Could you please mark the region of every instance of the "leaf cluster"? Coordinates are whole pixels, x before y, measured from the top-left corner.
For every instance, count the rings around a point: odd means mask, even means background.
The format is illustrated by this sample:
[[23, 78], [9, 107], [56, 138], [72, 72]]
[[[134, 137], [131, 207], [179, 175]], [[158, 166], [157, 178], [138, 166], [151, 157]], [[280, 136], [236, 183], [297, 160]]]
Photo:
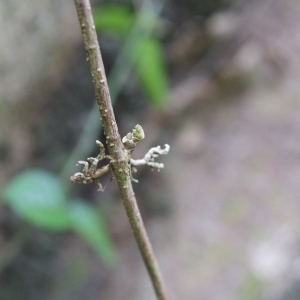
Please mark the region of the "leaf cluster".
[[137, 13], [133, 12], [127, 5], [107, 4], [99, 7], [94, 13], [94, 19], [96, 28], [98, 32], [111, 35], [123, 41], [125, 41], [129, 35], [135, 22], [136, 18], [142, 19], [143, 23], [140, 29], [141, 33], [136, 38], [130, 47], [130, 51], [127, 52], [128, 59], [132, 60], [135, 72], [139, 80], [141, 86], [148, 98], [151, 104], [158, 108], [162, 107], [164, 105], [168, 88], [168, 82], [164, 54], [162, 45], [159, 39], [153, 34], [143, 34], [143, 27], [145, 31], [147, 27], [156, 22], [156, 18], [151, 11], [141, 11]]
[[115, 250], [107, 231], [103, 215], [97, 207], [81, 199], [70, 199], [69, 195], [65, 189], [63, 184], [57, 176], [44, 170], [36, 169], [32, 169], [19, 174], [10, 181], [6, 186], [3, 192], [2, 197], [5, 203], [10, 206], [17, 215], [26, 221], [41, 228], [57, 232], [72, 231], [84, 238], [93, 248], [101, 260], [109, 264], [114, 262], [116, 258]]

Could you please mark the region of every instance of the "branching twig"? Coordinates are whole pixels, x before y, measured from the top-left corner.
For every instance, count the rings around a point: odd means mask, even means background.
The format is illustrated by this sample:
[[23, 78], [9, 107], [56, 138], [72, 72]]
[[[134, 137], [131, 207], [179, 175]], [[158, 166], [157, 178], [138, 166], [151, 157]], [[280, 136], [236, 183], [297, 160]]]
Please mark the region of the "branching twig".
[[75, 0], [76, 7], [84, 42], [87, 55], [87, 59], [89, 62], [95, 90], [96, 94], [96, 98], [103, 124], [107, 145], [110, 155], [110, 164], [117, 179], [119, 188], [126, 211], [138, 245], [151, 279], [158, 299], [163, 300], [168, 299], [167, 293], [164, 285], [157, 261], [154, 255], [153, 250], [145, 229], [136, 201], [131, 182], [131, 173], [128, 155], [123, 146], [118, 130], [112, 106], [103, 64], [96, 33], [89, 0]]
[[[158, 14], [162, 11], [165, 0], [161, 0], [155, 3], [155, 11], [151, 4], [153, 0], [144, 0], [142, 5], [137, 12], [137, 16], [134, 21], [131, 29], [113, 65], [108, 77], [108, 81], [110, 84], [110, 93], [113, 105], [116, 101], [116, 99], [127, 80], [138, 56], [134, 58], [128, 59], [129, 54], [139, 38], [148, 39], [159, 20]], [[85, 157], [93, 143], [99, 134], [99, 131], [102, 126], [102, 122], [99, 118], [97, 103], [95, 104], [88, 113], [81, 132], [75, 146], [70, 155], [64, 164], [63, 168], [60, 173], [60, 175], [64, 180], [68, 177], [72, 169], [73, 169], [74, 161], [81, 157]], [[151, 17], [157, 21], [145, 23], [145, 12], [149, 12], [149, 3], [152, 13]], [[68, 187], [68, 182], [66, 182], [64, 187]]]
[[137, 160], [131, 159], [130, 160], [130, 165], [134, 167], [142, 165], [147, 165], [151, 167], [151, 169], [157, 169], [157, 170], [159, 173], [160, 169], [164, 168], [164, 164], [162, 163], [160, 163], [154, 162], [154, 159], [158, 157], [160, 155], [164, 155], [169, 153], [170, 146], [167, 143], [165, 146], [165, 149], [161, 149], [161, 147], [159, 146], [151, 148], [144, 157], [145, 158]]

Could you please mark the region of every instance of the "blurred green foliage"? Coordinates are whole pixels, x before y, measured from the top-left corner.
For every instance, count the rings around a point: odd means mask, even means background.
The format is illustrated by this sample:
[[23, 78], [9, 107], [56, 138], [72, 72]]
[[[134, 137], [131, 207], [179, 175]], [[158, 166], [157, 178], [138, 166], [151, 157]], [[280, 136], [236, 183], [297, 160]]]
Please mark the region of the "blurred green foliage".
[[[40, 228], [59, 232], [64, 231], [73, 231], [85, 239], [104, 262], [109, 263], [116, 261], [116, 253], [107, 231], [103, 217], [97, 207], [87, 203], [82, 199], [71, 200], [64, 184], [59, 177], [44, 170], [32, 169], [23, 172], [14, 177], [6, 186], [2, 195], [5, 203], [10, 206], [15, 213], [26, 221]], [[150, 11], [133, 12], [128, 6], [113, 4], [100, 6], [94, 13], [95, 25], [98, 31], [115, 37], [124, 42], [129, 41], [127, 55], [139, 80], [141, 87], [147, 96], [151, 104], [158, 108], [164, 106], [168, 87], [168, 82], [162, 44], [154, 34], [150, 33], [158, 18]], [[140, 24], [139, 32], [133, 40], [128, 39], [133, 28], [134, 24]]]
[[94, 12], [94, 20], [97, 31], [98, 30], [124, 38], [129, 32], [132, 26], [134, 20], [134, 16], [129, 7], [122, 5], [112, 4], [107, 5], [103, 5]]
[[139, 78], [141, 85], [145, 92], [148, 96], [149, 100], [154, 106], [159, 107], [163, 105], [165, 101], [168, 87], [167, 77], [163, 55], [163, 51], [161, 43], [157, 39], [153, 37], [148, 38], [143, 40], [138, 41], [135, 52], [137, 56], [136, 66], [135, 64], [137, 74]]
[[[160, 40], [153, 34], [141, 34], [136, 36], [136, 38], [132, 44], [127, 54], [129, 59], [133, 62], [134, 68], [142, 89], [146, 95], [151, 104], [158, 108], [162, 107], [165, 103], [168, 87], [168, 80], [163, 50]], [[156, 19], [151, 12], [139, 12], [140, 15], [130, 11], [128, 7], [123, 5], [109, 4], [107, 5], [103, 5], [97, 9], [94, 13], [95, 24], [96, 28], [99, 32], [112, 35], [125, 41], [128, 36], [136, 18], [139, 17], [143, 22], [141, 27], [141, 31], [148, 26], [152, 26]]]
[[97, 208], [90, 204], [89, 204], [82, 200], [78, 199], [71, 202], [69, 208], [69, 212], [71, 217], [72, 225], [72, 229], [86, 240], [90, 244], [101, 259], [108, 263], [112, 263], [115, 262], [117, 256], [113, 245], [109, 236], [106, 228], [104, 219], [101, 213]]
[[65, 231], [69, 230], [73, 231], [81, 236], [92, 246], [94, 250], [104, 262], [111, 263], [115, 261], [116, 255], [114, 248], [106, 230], [102, 215], [97, 207], [86, 203], [80, 200], [70, 201], [69, 196], [65, 190], [63, 184], [58, 177], [44, 170], [35, 169], [22, 172], [12, 179], [6, 186], [2, 195], [4, 202], [12, 208], [15, 213], [28, 222], [41, 228], [54, 231]]
[[66, 230], [70, 229], [71, 225], [70, 219], [68, 215], [67, 198], [68, 198], [62, 184], [56, 176], [42, 170], [30, 170], [19, 174], [10, 181], [4, 190], [3, 196], [5, 203], [11, 206], [15, 212], [17, 214], [25, 220], [44, 229], [57, 230]]

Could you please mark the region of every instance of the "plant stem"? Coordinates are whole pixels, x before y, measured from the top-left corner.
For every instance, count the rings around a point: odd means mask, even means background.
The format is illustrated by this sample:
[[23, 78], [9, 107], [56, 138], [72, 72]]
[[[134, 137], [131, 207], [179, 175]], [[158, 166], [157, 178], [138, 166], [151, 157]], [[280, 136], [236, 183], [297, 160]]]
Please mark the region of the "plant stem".
[[[158, 20], [158, 16], [162, 9], [165, 0], [161, 0], [155, 4], [155, 11], [153, 5], [152, 0], [145, 0], [137, 13], [137, 17], [129, 34], [119, 54], [116, 59], [112, 68], [108, 76], [108, 81], [110, 85], [110, 90], [109, 88], [112, 104], [114, 105], [119, 94], [126, 81], [129, 76], [136, 59], [128, 59], [129, 55], [137, 40], [142, 36], [146, 38], [150, 35]], [[88, 114], [87, 118], [77, 142], [71, 153], [67, 159], [60, 173], [61, 178], [65, 181], [65, 187], [70, 188], [69, 174], [74, 167], [74, 161], [78, 161], [82, 157], [86, 157], [90, 151], [90, 149], [99, 135], [99, 130], [102, 126], [102, 122], [99, 118], [97, 103], [96, 102]], [[145, 26], [144, 14], [146, 10], [151, 11], [154, 19], [157, 20], [151, 22]]]
[[[109, 74], [107, 80], [110, 84], [110, 88], [109, 90], [112, 103], [114, 105], [119, 94], [126, 81], [129, 76], [135, 62], [135, 58], [128, 59], [129, 54], [135, 46], [137, 40], [141, 37], [146, 38], [150, 35], [154, 28], [159, 15], [163, 7], [164, 0], [160, 0], [155, 6], [156, 10], [151, 4], [153, 0], [145, 0], [141, 8], [137, 13], [138, 16], [135, 21], [129, 34], [126, 38], [126, 41], [123, 46], [120, 53], [117, 57]], [[78, 161], [80, 157], [85, 157], [89, 154], [91, 146], [95, 144], [95, 141], [99, 135], [100, 128], [102, 125], [99, 115], [97, 104], [97, 102], [89, 112], [84, 125], [77, 142], [70, 155], [64, 165], [59, 175], [65, 180], [65, 185], [68, 189], [70, 185], [69, 175], [74, 166], [74, 161]], [[142, 26], [145, 22], [144, 17], [145, 11], [152, 11], [153, 19], [152, 23], [151, 23], [146, 26]]]
[[117, 180], [123, 203], [125, 208], [137, 243], [150, 277], [156, 293], [158, 300], [167, 300], [168, 298], [159, 267], [141, 217], [133, 190], [130, 175], [130, 168], [127, 155], [124, 151], [117, 125], [115, 119], [105, 73], [94, 23], [89, 0], [75, 0], [76, 7], [85, 46], [87, 57], [90, 67], [95, 90], [96, 98], [102, 121], [108, 149], [111, 157], [112, 157], [111, 164], [114, 173]]

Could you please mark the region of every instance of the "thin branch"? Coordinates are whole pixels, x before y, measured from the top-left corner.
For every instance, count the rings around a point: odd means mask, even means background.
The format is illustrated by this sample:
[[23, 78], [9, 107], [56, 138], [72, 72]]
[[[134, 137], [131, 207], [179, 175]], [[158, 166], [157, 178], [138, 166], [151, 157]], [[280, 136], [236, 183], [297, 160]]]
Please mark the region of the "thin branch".
[[[164, 4], [164, 0], [161, 0], [155, 4], [155, 11], [151, 0], [146, 0], [140, 8], [136, 11], [137, 17], [135, 20], [131, 30], [123, 46], [112, 67], [108, 76], [108, 81], [110, 84], [110, 92], [112, 103], [113, 105], [116, 101], [117, 97], [129, 76], [136, 59], [128, 59], [129, 55], [136, 42], [142, 35], [144, 39], [150, 36], [159, 18], [159, 14], [162, 10]], [[68, 178], [76, 160], [81, 157], [85, 157], [89, 152], [92, 145], [97, 138], [100, 129], [102, 125], [98, 112], [97, 103], [91, 108], [88, 114], [81, 133], [76, 144], [64, 165], [59, 175], [64, 179]], [[152, 16], [155, 21], [147, 23], [146, 27], [144, 18], [145, 12], [150, 10], [153, 12]], [[69, 181], [65, 181], [65, 185], [68, 189]]]
[[138, 245], [149, 274], [157, 296], [157, 299], [164, 300], [168, 299], [167, 293], [163, 282], [160, 270], [142, 220], [135, 197], [132, 186], [130, 172], [129, 158], [124, 149], [118, 130], [112, 106], [102, 59], [90, 5], [89, 0], [75, 0], [76, 7], [79, 20], [88, 60], [90, 67], [96, 95], [96, 99], [102, 120], [108, 149], [111, 157], [111, 165], [114, 173], [117, 180], [123, 203], [125, 208]]

